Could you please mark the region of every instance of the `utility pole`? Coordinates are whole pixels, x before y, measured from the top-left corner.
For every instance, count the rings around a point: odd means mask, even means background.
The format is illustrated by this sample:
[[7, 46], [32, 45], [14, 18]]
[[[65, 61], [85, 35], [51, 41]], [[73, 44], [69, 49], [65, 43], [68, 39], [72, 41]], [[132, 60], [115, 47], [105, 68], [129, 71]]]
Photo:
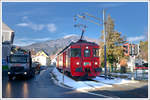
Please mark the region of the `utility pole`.
[[106, 49], [106, 27], [105, 14], [105, 10], [103, 8], [103, 25], [104, 39], [104, 60], [105, 74], [105, 80], [107, 77], [107, 62]]

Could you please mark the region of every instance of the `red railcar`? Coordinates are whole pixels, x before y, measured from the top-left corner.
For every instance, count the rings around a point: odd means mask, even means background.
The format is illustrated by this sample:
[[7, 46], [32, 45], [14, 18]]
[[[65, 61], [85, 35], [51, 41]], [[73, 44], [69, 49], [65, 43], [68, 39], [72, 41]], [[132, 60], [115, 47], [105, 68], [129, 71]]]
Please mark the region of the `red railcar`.
[[58, 52], [57, 59], [57, 68], [61, 70], [65, 70], [63, 71], [68, 72], [72, 75], [71, 76], [79, 77], [86, 76], [89, 78], [90, 77], [95, 77], [99, 75], [102, 70], [100, 66], [99, 49], [99, 45], [97, 45], [97, 44], [93, 42], [89, 42], [85, 40], [80, 40], [76, 42], [73, 42], [65, 48], [59, 53]]

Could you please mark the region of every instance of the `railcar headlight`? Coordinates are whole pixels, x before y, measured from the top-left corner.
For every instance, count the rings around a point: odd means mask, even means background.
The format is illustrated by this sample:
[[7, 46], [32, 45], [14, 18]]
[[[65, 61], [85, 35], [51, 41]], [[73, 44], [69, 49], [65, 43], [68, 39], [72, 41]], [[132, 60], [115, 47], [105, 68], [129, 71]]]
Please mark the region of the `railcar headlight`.
[[98, 62], [95, 62], [95, 65], [98, 65]]
[[76, 62], [76, 65], [79, 65], [79, 62]]

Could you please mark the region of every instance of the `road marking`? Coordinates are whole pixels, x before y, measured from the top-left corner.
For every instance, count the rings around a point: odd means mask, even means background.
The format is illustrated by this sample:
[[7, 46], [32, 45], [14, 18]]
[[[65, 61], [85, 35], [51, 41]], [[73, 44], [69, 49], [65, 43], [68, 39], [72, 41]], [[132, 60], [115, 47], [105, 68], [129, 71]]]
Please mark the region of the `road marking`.
[[[100, 94], [90, 92], [86, 91], [79, 91], [81, 92], [93, 95], [101, 97], [110, 98], [114, 98], [116, 96], [113, 96], [113, 97]], [[116, 98], [118, 98], [117, 95]]]

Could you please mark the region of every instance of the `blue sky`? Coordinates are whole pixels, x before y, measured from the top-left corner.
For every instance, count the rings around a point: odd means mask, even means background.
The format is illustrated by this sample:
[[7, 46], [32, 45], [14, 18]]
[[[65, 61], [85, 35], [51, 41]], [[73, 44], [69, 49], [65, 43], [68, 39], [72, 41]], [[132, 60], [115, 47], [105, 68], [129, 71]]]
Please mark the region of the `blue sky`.
[[[122, 33], [122, 35], [126, 36], [129, 41], [132, 40], [133, 43], [137, 43], [141, 40], [145, 40], [147, 39], [148, 29], [148, 3], [146, 2], [129, 2], [131, 3], [125, 2], [86, 2], [69, 2], [71, 3], [63, 2], [43, 2], [45, 3], [37, 2], [29, 2], [23, 3], [25, 2], [19, 3], [6, 2], [4, 3], [3, 4], [3, 22], [5, 23], [12, 28], [15, 32], [15, 37], [14, 44], [19, 45], [28, 45], [32, 43], [45, 41], [47, 40], [60, 38], [69, 35], [74, 34], [79, 35], [81, 34], [81, 30], [73, 27], [75, 23], [74, 19], [73, 21], [73, 17], [77, 14], [81, 14], [84, 12], [86, 12], [102, 19], [102, 9], [105, 8], [106, 10], [106, 15], [110, 14], [112, 18], [115, 22], [115, 30], [116, 30]], [[86, 24], [88, 28], [86, 29], [85, 36], [96, 39], [99, 39], [103, 27], [102, 26], [98, 26], [85, 20], [81, 19], [78, 18], [76, 22], [77, 23], [79, 23]], [[90, 19], [100, 23], [103, 23], [94, 19], [89, 17]]]

